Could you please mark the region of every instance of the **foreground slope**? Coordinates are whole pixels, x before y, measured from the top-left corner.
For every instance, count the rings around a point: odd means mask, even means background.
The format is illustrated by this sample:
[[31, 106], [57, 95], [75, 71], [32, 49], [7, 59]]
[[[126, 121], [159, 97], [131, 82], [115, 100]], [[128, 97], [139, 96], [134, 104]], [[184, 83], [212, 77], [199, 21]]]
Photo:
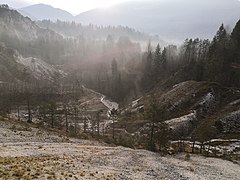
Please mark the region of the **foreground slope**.
[[[28, 125], [24, 123], [20, 123], [13, 120], [5, 119], [0, 119], [0, 131], [0, 179], [17, 179], [21, 178], [26, 179], [104, 179], [234, 179], [239, 179], [239, 165], [219, 159], [209, 158], [193, 155], [189, 161], [185, 161], [183, 154], [172, 156], [162, 156], [159, 154], [144, 150], [137, 150], [121, 147], [111, 147], [101, 143], [94, 141], [74, 139], [66, 137], [63, 133], [51, 130], [43, 130], [34, 125]], [[20, 137], [20, 141], [16, 142]]]

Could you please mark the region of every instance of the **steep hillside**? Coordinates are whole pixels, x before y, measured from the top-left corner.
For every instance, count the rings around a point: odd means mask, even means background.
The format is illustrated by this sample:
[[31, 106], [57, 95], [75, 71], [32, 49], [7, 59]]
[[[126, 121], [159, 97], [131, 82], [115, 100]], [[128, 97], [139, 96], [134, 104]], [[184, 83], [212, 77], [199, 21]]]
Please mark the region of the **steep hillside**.
[[7, 7], [1, 6], [0, 9], [0, 41], [4, 43], [8, 47], [18, 50], [20, 54], [25, 56], [40, 57], [47, 62], [53, 63], [59, 61], [60, 52], [62, 47], [59, 42], [63, 41], [63, 37], [51, 30], [41, 28], [34, 23], [30, 18], [22, 16], [20, 13], [15, 10], [12, 10]]
[[16, 57], [17, 63], [21, 64], [27, 69], [28, 69], [30, 74], [34, 76], [34, 78], [38, 79], [39, 80], [48, 80], [52, 81], [55, 80], [53, 79], [57, 77], [59, 78], [67, 76], [65, 75], [67, 74], [62, 71], [57, 69], [56, 66], [51, 65], [47, 63], [41, 59], [32, 57], [25, 58], [18, 54], [17, 55]]
[[89, 23], [101, 25], [125, 25], [147, 33], [152, 33], [159, 34], [163, 38], [170, 40], [182, 40], [188, 37], [211, 38], [220, 24], [223, 23], [232, 27], [240, 17], [239, 7], [240, 9], [240, 2], [236, 0], [199, 0], [195, 1], [187, 0], [176, 0], [164, 1], [146, 1], [128, 2], [117, 5], [107, 9], [95, 9], [76, 16], [76, 21], [85, 24], [89, 24]]
[[4, 44], [0, 44], [0, 81], [5, 82], [13, 82], [26, 81], [26, 73], [29, 75], [28, 79], [35, 80], [41, 80], [53, 81], [54, 78], [59, 77], [65, 77], [66, 73], [58, 69], [54, 66], [49, 64], [38, 58], [31, 57], [25, 58], [15, 50], [10, 48], [7, 48]]
[[3, 44], [0, 44], [0, 81], [7, 82], [13, 82], [17, 80], [23, 80], [23, 72], [24, 66], [21, 65], [17, 63], [14, 55], [15, 53], [13, 49], [6, 48]]
[[29, 18], [25, 17], [20, 14], [15, 10], [9, 10], [11, 9], [1, 7], [0, 10], [0, 34], [1, 40], [5, 40], [8, 37], [14, 38], [19, 40], [20, 41], [33, 41], [39, 38], [41, 38], [48, 39], [49, 37], [54, 38], [60, 38], [61, 36], [57, 34], [52, 31], [40, 28]]
[[[240, 95], [240, 91], [236, 89], [226, 88], [214, 83], [189, 81], [187, 81], [175, 85], [164, 90], [160, 85], [149, 93], [154, 95], [159, 108], [165, 110], [165, 121], [172, 130], [172, 139], [178, 139], [181, 137], [197, 138], [199, 140], [208, 140], [212, 138], [225, 138], [232, 137], [239, 138], [239, 134], [240, 130], [239, 123]], [[124, 128], [131, 133], [138, 133], [148, 134], [148, 121], [145, 119], [144, 112], [151, 100], [151, 95], [147, 95], [135, 101], [134, 101], [122, 112], [123, 116], [122, 121], [118, 122], [118, 128]]]

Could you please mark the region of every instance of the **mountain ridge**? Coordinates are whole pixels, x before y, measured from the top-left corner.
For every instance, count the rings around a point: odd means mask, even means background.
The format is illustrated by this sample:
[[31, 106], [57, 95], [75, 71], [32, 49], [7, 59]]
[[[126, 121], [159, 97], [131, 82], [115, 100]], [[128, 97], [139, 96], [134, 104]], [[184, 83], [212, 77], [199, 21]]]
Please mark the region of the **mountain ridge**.
[[123, 3], [112, 7], [112, 10], [101, 11], [100, 9], [91, 10], [87, 12], [82, 13], [75, 17], [76, 21], [85, 24], [91, 23], [94, 24], [105, 24], [118, 25], [116, 24], [126, 25], [147, 33], [159, 34], [161, 38], [177, 40], [183, 41], [182, 40], [188, 37], [211, 38], [214, 34], [216, 29], [223, 23], [232, 27], [237, 21], [240, 16], [239, 10], [240, 6], [240, 2], [235, 0], [229, 1], [225, 0], [217, 1], [191, 1], [185, 0], [177, 1], [173, 0], [169, 2], [158, 1], [160, 2], [152, 1], [148, 3], [144, 2], [130, 3]]
[[[240, 2], [236, 0], [226, 1], [228, 0], [200, 1], [179, 0], [181, 1], [172, 0], [167, 2], [161, 1], [152, 1], [146, 2], [142, 1], [136, 2], [126, 2], [118, 4], [108, 8], [96, 8], [79, 14], [75, 16], [64, 10], [43, 4], [38, 4], [19, 9], [29, 14], [39, 20], [48, 19], [54, 21], [58, 20], [71, 21], [85, 25], [91, 24], [107, 26], [109, 25], [114, 26], [122, 25], [123, 26], [127, 26], [146, 33], [152, 34], [159, 34], [161, 39], [178, 42], [183, 40], [188, 37], [211, 38], [214, 34], [216, 29], [223, 23], [231, 28], [236, 23], [240, 16]], [[42, 12], [45, 12], [43, 16]]]
[[[40, 3], [41, 4], [36, 4], [32, 5], [19, 9], [17, 9], [28, 14], [34, 17], [38, 20], [49, 19], [56, 21], [58, 19], [70, 21], [75, 17], [72, 14], [67, 11], [63, 10], [62, 9], [53, 7], [49, 5]], [[42, 13], [43, 12], [45, 13]]]

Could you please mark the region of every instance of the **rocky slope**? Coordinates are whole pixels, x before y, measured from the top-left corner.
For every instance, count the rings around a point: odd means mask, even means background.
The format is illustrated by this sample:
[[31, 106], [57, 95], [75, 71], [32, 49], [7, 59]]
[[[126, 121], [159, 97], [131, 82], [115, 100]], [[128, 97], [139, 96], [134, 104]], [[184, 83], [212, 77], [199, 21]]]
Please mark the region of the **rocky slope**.
[[55, 77], [61, 78], [66, 76], [67, 74], [64, 72], [56, 68], [58, 67], [51, 65], [47, 63], [41, 59], [32, 57], [25, 58], [18, 54], [16, 58], [17, 62], [17, 63], [22, 64], [25, 68], [29, 70], [30, 72], [34, 77], [35, 78], [39, 80], [48, 80], [53, 81]]
[[53, 81], [55, 77], [61, 78], [66, 76], [66, 73], [65, 73], [56, 67], [58, 66], [51, 65], [39, 58], [29, 57], [24, 57], [17, 51], [11, 48], [6, 47], [4, 44], [0, 44], [0, 81], [5, 82], [14, 82], [25, 81], [26, 79], [26, 74], [23, 73], [27, 73], [30, 79], [35, 80], [43, 81], [44, 80], [49, 81]]
[[28, 73], [32, 80], [48, 80], [52, 81], [55, 76], [63, 77], [65, 74], [57, 69], [54, 65], [50, 65], [51, 61], [59, 57], [56, 52], [59, 47], [56, 43], [60, 40], [63, 40], [63, 37], [53, 31], [41, 28], [28, 18], [23, 16], [16, 11], [10, 9], [6, 6], [0, 6], [0, 65], [1, 71], [0, 76], [0, 80], [6, 82], [10, 82], [23, 81], [24, 77], [24, 71]]

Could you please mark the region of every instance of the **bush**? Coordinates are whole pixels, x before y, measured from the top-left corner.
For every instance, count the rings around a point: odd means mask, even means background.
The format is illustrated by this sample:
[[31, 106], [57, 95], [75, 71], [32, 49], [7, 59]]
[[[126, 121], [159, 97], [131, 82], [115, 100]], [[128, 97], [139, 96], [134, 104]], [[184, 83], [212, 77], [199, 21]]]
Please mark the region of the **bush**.
[[187, 153], [185, 155], [185, 159], [184, 157], [185, 161], [189, 161], [190, 159], [190, 155], [191, 154]]

